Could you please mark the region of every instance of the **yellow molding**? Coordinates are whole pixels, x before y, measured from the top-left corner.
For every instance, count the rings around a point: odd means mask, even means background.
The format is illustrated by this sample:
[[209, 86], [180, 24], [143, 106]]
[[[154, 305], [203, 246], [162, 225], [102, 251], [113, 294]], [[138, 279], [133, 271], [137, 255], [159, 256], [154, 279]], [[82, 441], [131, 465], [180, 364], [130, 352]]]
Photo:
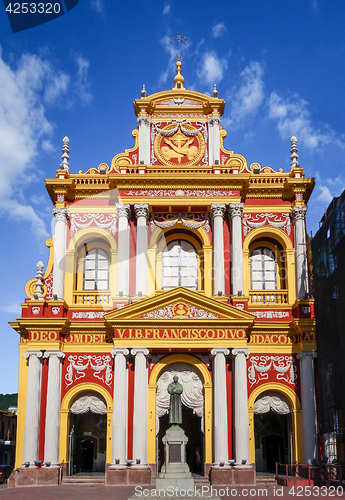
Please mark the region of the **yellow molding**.
[[18, 402], [17, 421], [16, 444], [16, 449], [15, 468], [21, 467], [23, 462], [24, 454], [25, 421], [26, 415], [26, 402], [27, 394], [28, 372], [28, 365], [27, 360], [24, 356], [24, 354], [28, 348], [27, 344], [19, 343], [19, 369], [18, 392]]
[[148, 463], [156, 463], [156, 429], [155, 425], [156, 419], [156, 389], [159, 376], [162, 370], [167, 366], [173, 363], [187, 363], [193, 365], [202, 375], [204, 383], [204, 414], [205, 448], [205, 463], [212, 463], [212, 424], [213, 420], [212, 411], [212, 381], [211, 376], [206, 366], [197, 358], [193, 356], [185, 354], [173, 354], [162, 359], [155, 365], [151, 373], [149, 381], [148, 417], [149, 424], [148, 429]]
[[[49, 249], [50, 247], [48, 262], [46, 269], [43, 276], [43, 279], [46, 279], [52, 271], [54, 258], [54, 236], [52, 239], [48, 239], [44, 242]], [[37, 278], [32, 278], [26, 283], [25, 288], [25, 292], [28, 297], [32, 299], [34, 298], [35, 289], [35, 285], [37, 281]], [[47, 288], [45, 284], [43, 287], [43, 296], [44, 298], [47, 292]]]
[[301, 433], [302, 426], [301, 403], [296, 393], [290, 388], [283, 384], [276, 382], [269, 382], [257, 387], [251, 394], [248, 399], [249, 425], [250, 458], [251, 463], [255, 463], [255, 440], [254, 417], [254, 404], [258, 396], [262, 393], [269, 391], [276, 391], [284, 395], [288, 400], [290, 404], [292, 421], [293, 455], [293, 459], [294, 463], [303, 461], [303, 446]]

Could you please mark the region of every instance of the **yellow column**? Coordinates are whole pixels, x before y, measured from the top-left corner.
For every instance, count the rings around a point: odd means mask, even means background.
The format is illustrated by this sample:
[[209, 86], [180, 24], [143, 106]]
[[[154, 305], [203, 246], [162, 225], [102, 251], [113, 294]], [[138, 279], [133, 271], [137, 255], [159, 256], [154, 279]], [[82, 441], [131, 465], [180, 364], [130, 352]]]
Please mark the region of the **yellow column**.
[[254, 431], [255, 433], [254, 424], [254, 408], [250, 408], [248, 412], [249, 422], [249, 459], [250, 463], [255, 463], [255, 436]]
[[21, 466], [23, 462], [24, 448], [25, 422], [26, 408], [27, 385], [28, 375], [28, 368], [27, 359], [23, 356], [28, 347], [27, 344], [21, 343], [19, 345], [20, 360], [19, 358], [19, 372], [18, 395], [18, 403], [17, 422], [16, 445], [16, 452], [15, 469]]
[[106, 463], [112, 463], [112, 430], [113, 412], [112, 408], [108, 408], [107, 411], [107, 427], [106, 448]]
[[156, 463], [156, 394], [157, 384], [149, 384], [148, 387], [148, 463], [151, 464]]
[[212, 450], [212, 428], [213, 424], [212, 419], [212, 386], [209, 384], [204, 384], [204, 400], [205, 410], [204, 408], [205, 416], [204, 428], [205, 442], [205, 463], [213, 463]]
[[287, 249], [286, 252], [286, 264], [288, 295], [288, 303], [293, 304], [296, 299], [296, 286], [295, 263], [295, 249]]
[[69, 420], [70, 411], [67, 409], [61, 409], [60, 414], [60, 434], [59, 455], [59, 459], [60, 463], [64, 462], [65, 463], [69, 463], [69, 430], [70, 418]]
[[[69, 305], [73, 304], [73, 294], [74, 288], [76, 284], [75, 282], [76, 264], [76, 257], [77, 255], [75, 249], [71, 250], [67, 250], [66, 253], [65, 279], [65, 289], [64, 294], [66, 303]], [[79, 268], [78, 271], [79, 273]], [[83, 273], [83, 268], [82, 271]], [[82, 285], [81, 288], [82, 290]]]
[[212, 246], [210, 245], [205, 245], [203, 246], [204, 256], [204, 282], [205, 296], [207, 296], [212, 297], [213, 293], [212, 288], [213, 281], [212, 260]]
[[118, 253], [117, 249], [111, 249], [110, 254], [110, 259], [109, 280], [109, 288], [112, 300], [116, 297], [117, 293], [117, 269]]
[[148, 277], [147, 290], [147, 294], [148, 296], [155, 293], [155, 273], [156, 269], [155, 265], [156, 253], [157, 246], [153, 245], [148, 247]]

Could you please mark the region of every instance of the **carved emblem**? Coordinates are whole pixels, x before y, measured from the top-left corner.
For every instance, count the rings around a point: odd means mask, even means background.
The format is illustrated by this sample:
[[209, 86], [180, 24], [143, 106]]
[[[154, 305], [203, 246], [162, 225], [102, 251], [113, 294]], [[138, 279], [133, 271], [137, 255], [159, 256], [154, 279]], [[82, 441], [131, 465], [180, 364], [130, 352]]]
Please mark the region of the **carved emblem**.
[[178, 303], [173, 306], [172, 307], [172, 312], [174, 317], [176, 317], [176, 316], [181, 318], [186, 317], [188, 317], [191, 310], [190, 306], [187, 305], [183, 303]]
[[154, 142], [154, 151], [157, 158], [162, 164], [166, 165], [177, 166], [182, 164], [183, 166], [196, 165], [203, 157], [205, 153], [205, 141], [202, 133], [202, 129], [195, 129], [192, 125], [185, 123], [171, 123], [161, 130], [157, 126], [158, 133]]

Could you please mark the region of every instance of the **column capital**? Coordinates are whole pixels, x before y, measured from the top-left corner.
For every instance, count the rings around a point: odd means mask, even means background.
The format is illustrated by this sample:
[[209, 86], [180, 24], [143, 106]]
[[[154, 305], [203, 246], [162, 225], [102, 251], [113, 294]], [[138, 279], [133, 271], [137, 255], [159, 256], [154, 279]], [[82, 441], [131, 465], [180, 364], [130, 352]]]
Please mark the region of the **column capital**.
[[225, 203], [221, 203], [215, 204], [217, 203], [211, 203], [211, 210], [210, 212], [212, 217], [214, 218], [218, 216], [221, 216], [223, 219], [226, 209], [226, 205]]
[[134, 357], [135, 356], [138, 354], [143, 354], [146, 358], [150, 353], [150, 351], [146, 348], [133, 348], [132, 350], [131, 348], [131, 353]]
[[218, 116], [213, 116], [209, 118], [208, 117], [208, 122], [212, 127], [212, 125], [216, 125], [220, 126], [221, 122], [220, 117]]
[[145, 217], [146, 221], [148, 219], [149, 215], [149, 205], [148, 203], [144, 203], [140, 204], [135, 203], [134, 205], [134, 209], [136, 217]]
[[126, 348], [113, 348], [111, 352], [111, 355], [114, 357], [116, 357], [117, 354], [121, 354], [125, 356], [128, 356], [129, 354], [129, 350]]
[[137, 119], [137, 121], [139, 125], [143, 125], [150, 126], [151, 120], [146, 116], [139, 116]]
[[308, 356], [310, 356], [314, 359], [317, 358], [317, 353], [316, 351], [308, 350], [304, 350], [297, 354], [297, 359], [302, 359]]
[[223, 354], [224, 356], [228, 356], [230, 353], [229, 349], [225, 348], [213, 348], [210, 352], [211, 356], [215, 357], [215, 356], [219, 354]]
[[234, 359], [238, 354], [243, 354], [245, 356], [246, 360], [248, 359], [250, 352], [248, 348], [233, 348], [231, 354]]
[[36, 350], [27, 350], [24, 354], [24, 355], [27, 359], [31, 357], [29, 356], [37, 356], [37, 358], [42, 358], [43, 354], [42, 351]]
[[68, 208], [60, 207], [53, 207], [52, 211], [55, 218], [55, 222], [57, 222], [61, 221], [65, 223], [67, 223], [70, 217], [69, 210]]
[[230, 218], [237, 217], [242, 217], [244, 203], [230, 203], [228, 209]]
[[128, 203], [129, 204], [116, 203], [116, 207], [117, 211], [119, 217], [127, 217], [127, 219], [130, 219], [131, 215], [130, 204]]
[[48, 358], [54, 356], [55, 356], [61, 360], [62, 361], [65, 357], [65, 353], [59, 350], [46, 350], [43, 355], [43, 358]]
[[291, 210], [291, 217], [294, 224], [297, 220], [305, 220], [305, 218], [307, 210], [307, 206], [293, 206]]

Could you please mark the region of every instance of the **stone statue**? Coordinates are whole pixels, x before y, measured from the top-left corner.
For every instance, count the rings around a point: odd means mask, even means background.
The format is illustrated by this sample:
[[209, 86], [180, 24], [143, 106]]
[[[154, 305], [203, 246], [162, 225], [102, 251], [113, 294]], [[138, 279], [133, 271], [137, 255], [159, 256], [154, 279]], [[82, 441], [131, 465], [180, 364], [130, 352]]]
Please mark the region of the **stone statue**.
[[178, 381], [178, 377], [176, 374], [173, 378], [173, 382], [169, 384], [167, 389], [170, 396], [169, 419], [169, 424], [182, 424], [182, 410], [181, 395], [183, 391], [183, 387]]

